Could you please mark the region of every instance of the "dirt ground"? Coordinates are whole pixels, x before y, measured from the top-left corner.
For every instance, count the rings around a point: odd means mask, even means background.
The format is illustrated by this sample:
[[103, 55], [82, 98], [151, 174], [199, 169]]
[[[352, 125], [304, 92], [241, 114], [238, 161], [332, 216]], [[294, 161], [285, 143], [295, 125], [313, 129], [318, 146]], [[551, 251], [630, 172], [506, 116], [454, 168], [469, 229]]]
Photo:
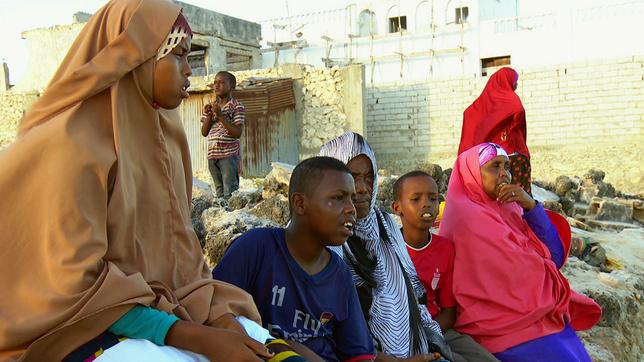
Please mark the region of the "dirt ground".
[[[558, 176], [564, 175], [569, 176], [582, 176], [592, 168], [603, 170], [607, 174], [604, 182], [611, 183], [617, 190], [633, 194], [644, 193], [644, 136], [637, 136], [623, 142], [601, 143], [589, 143], [583, 146], [575, 145], [568, 146], [564, 145], [535, 147], [530, 147], [532, 172], [532, 179], [537, 180], [554, 182]], [[456, 157], [455, 154], [436, 154], [425, 161], [438, 164], [444, 169], [452, 167]], [[400, 175], [400, 166], [394, 165], [390, 171]], [[405, 165], [408, 171], [410, 166]]]

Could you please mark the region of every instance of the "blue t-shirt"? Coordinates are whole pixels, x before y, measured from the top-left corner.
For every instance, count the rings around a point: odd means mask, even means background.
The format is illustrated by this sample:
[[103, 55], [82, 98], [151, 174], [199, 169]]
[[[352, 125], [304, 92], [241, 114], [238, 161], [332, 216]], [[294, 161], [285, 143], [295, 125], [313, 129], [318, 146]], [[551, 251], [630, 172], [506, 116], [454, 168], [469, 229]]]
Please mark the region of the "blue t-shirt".
[[289, 339], [302, 343], [326, 361], [341, 361], [367, 359], [372, 359], [374, 355], [374, 346], [365, 321], [349, 269], [337, 255], [327, 249], [331, 256], [329, 263], [321, 272], [312, 276], [306, 273], [295, 260], [288, 251], [285, 239], [285, 230], [280, 228], [258, 228], [247, 232], [233, 242], [221, 261], [213, 271], [213, 278], [236, 285], [251, 294], [260, 312], [264, 325], [275, 337]]

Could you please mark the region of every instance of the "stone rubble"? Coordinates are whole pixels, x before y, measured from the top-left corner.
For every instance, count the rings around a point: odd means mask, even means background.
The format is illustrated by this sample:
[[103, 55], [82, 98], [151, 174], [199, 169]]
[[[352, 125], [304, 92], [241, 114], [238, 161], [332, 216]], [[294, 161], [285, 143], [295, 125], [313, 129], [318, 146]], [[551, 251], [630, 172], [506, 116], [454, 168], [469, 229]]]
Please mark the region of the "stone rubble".
[[604, 183], [605, 172], [595, 169], [591, 169], [582, 178], [578, 177], [561, 176], [556, 179], [555, 183], [541, 182], [535, 182], [536, 185], [555, 194], [560, 200], [551, 199], [543, 203], [546, 207], [572, 218], [584, 228], [589, 228], [620, 231], [627, 228], [641, 228], [643, 224], [644, 199], [638, 196], [626, 194], [618, 191], [609, 183]]
[[11, 91], [0, 91], [0, 150], [7, 146], [15, 140], [19, 122], [24, 115], [26, 110], [38, 97], [38, 93], [19, 93]]
[[617, 258], [624, 268], [606, 273], [574, 257], [570, 257], [568, 262], [562, 269], [573, 289], [592, 298], [602, 306], [602, 317], [597, 325], [590, 330], [579, 333], [594, 362], [631, 361], [644, 361], [644, 332], [641, 327], [644, 322], [644, 274], [642, 267], [644, 260], [644, 229], [625, 229], [621, 232], [603, 231], [590, 232], [573, 228], [573, 235], [589, 237], [600, 243], [608, 255]]

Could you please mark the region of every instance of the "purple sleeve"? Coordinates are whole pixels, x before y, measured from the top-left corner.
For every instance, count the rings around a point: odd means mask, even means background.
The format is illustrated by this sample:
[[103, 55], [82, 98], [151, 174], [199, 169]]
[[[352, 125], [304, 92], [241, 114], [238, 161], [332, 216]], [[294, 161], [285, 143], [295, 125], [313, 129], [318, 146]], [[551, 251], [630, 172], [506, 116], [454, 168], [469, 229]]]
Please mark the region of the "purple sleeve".
[[537, 202], [535, 207], [530, 211], [524, 213], [523, 217], [536, 235], [548, 248], [551, 254], [551, 258], [559, 268], [563, 265], [564, 257], [564, 251], [562, 243], [556, 228], [551, 222], [541, 204]]

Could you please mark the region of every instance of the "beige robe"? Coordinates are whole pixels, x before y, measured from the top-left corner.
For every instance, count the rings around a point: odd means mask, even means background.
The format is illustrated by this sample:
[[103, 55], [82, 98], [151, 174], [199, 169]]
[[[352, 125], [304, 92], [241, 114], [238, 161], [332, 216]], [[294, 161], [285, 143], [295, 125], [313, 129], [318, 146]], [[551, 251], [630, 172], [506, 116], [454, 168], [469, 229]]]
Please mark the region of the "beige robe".
[[137, 303], [173, 313], [182, 319], [207, 324], [228, 312], [259, 321], [259, 316], [250, 296], [236, 287], [212, 280], [190, 218], [192, 174], [187, 140], [177, 112], [152, 108], [154, 57], [180, 12], [179, 7], [165, 0], [112, 0], [98, 11], [80, 33], [42, 96], [22, 119], [17, 141], [0, 154], [0, 361], [26, 360], [41, 361], [59, 360], [76, 348], [100, 334]]

